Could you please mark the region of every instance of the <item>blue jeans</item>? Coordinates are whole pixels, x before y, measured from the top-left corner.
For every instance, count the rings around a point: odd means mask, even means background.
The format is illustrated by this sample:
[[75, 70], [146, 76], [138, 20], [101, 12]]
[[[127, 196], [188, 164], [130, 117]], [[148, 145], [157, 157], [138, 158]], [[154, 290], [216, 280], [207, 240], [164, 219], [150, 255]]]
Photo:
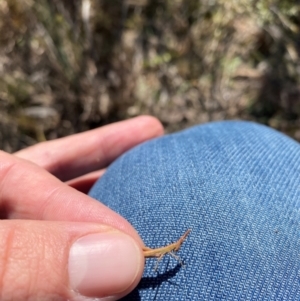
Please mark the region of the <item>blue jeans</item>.
[[154, 270], [156, 259], [147, 260], [145, 271], [139, 286], [123, 300], [296, 300], [300, 300], [300, 147], [297, 142], [267, 127], [248, 122], [233, 122], [210, 123], [152, 140], [136, 147], [117, 159], [91, 190], [90, 195], [122, 215], [136, 228], [147, 246], [152, 247], [159, 247], [175, 241], [188, 229], [192, 231], [177, 253], [184, 263], [183, 267], [176, 259], [167, 255], [159, 262], [158, 270]]

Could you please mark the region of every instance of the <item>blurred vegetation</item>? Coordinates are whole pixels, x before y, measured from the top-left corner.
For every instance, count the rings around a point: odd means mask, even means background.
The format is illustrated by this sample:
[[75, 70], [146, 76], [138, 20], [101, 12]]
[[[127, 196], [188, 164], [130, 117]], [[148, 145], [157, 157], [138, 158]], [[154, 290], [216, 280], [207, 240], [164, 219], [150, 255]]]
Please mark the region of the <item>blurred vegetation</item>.
[[253, 120], [272, 126], [300, 141], [300, 2], [292, 0], [86, 0], [0, 0], [0, 148], [10, 152], [44, 140], [52, 139], [142, 114], [150, 114], [160, 118], [169, 133], [195, 124], [216, 120], [233, 119]]

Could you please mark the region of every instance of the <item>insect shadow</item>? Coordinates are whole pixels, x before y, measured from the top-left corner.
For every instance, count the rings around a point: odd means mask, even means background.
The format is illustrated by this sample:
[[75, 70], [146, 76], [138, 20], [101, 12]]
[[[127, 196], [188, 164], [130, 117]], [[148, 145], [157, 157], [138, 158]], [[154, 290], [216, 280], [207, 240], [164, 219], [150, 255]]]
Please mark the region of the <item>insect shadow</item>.
[[177, 286], [177, 284], [173, 282], [170, 281], [179, 271], [182, 267], [182, 266], [179, 262], [175, 267], [163, 273], [158, 273], [157, 271], [158, 276], [148, 277], [143, 277], [138, 285], [130, 294], [120, 300], [125, 301], [139, 301], [141, 300], [140, 293], [138, 293], [142, 290], [159, 288], [160, 285], [164, 282], [168, 282], [175, 286]]

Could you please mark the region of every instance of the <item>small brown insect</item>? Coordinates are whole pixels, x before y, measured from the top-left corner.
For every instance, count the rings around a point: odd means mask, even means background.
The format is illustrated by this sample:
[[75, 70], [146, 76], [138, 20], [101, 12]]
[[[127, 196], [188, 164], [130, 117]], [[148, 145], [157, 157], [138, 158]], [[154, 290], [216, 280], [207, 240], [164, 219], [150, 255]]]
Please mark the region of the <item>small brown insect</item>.
[[156, 270], [158, 266], [159, 261], [163, 258], [164, 255], [169, 254], [173, 257], [180, 262], [181, 265], [183, 265], [182, 261], [180, 260], [179, 256], [177, 256], [172, 252], [175, 252], [179, 250], [182, 244], [187, 237], [191, 231], [191, 229], [188, 229], [179, 239], [177, 242], [175, 242], [163, 247], [153, 249], [148, 247], [143, 247], [143, 253], [145, 258], [155, 257], [159, 258], [158, 259], [155, 269]]

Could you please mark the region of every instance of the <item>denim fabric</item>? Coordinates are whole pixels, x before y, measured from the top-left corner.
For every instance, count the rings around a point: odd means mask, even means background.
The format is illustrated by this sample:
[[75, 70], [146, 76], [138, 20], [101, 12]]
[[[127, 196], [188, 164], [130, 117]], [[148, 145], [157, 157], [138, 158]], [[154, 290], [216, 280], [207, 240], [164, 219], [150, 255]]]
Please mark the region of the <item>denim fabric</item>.
[[206, 124], [147, 142], [133, 149], [122, 156], [112, 164], [104, 175], [91, 190], [90, 195], [122, 215], [136, 228], [147, 246], [158, 247], [175, 241], [190, 227], [192, 232], [177, 253], [184, 263], [183, 267], [176, 259], [167, 255], [159, 263], [158, 270], [154, 271], [156, 259], [147, 260], [145, 272], [139, 285], [125, 300], [300, 300], [300, 148], [297, 142], [267, 127], [247, 122], [232, 121]]

